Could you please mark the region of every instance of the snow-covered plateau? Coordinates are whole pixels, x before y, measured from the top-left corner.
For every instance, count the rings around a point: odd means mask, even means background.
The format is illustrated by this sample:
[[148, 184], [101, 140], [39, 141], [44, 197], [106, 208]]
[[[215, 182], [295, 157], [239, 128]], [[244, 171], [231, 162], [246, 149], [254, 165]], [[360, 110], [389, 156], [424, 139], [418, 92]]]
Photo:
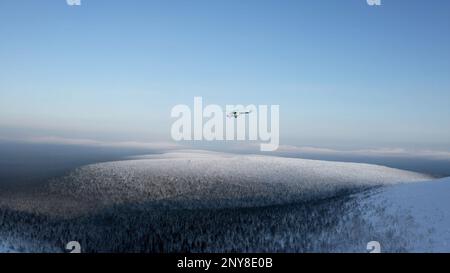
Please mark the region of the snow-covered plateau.
[[255, 155], [241, 155], [195, 151], [184, 151], [142, 157], [129, 160], [94, 164], [79, 168], [62, 177], [54, 179], [46, 186], [21, 195], [4, 196], [1, 200], [0, 204], [24, 211], [67, 217], [100, 210], [114, 205], [127, 204], [140, 204], [145, 203], [150, 206], [173, 208], [215, 208], [252, 207], [277, 205], [321, 199], [370, 187], [405, 182], [429, 180], [431, 176], [379, 166], [365, 164], [333, 162]]
[[76, 169], [41, 186], [18, 192], [0, 191], [0, 238], [6, 238], [0, 244], [0, 248], [16, 251], [47, 252], [64, 251], [64, 242], [79, 240], [85, 252], [225, 252], [231, 251], [250, 252], [365, 252], [367, 241], [379, 241], [383, 251], [393, 252], [406, 251], [450, 251], [448, 197], [450, 190], [449, 180], [434, 180], [428, 175], [375, 165], [299, 159], [257, 155], [241, 155], [202, 151], [186, 150], [89, 165]]

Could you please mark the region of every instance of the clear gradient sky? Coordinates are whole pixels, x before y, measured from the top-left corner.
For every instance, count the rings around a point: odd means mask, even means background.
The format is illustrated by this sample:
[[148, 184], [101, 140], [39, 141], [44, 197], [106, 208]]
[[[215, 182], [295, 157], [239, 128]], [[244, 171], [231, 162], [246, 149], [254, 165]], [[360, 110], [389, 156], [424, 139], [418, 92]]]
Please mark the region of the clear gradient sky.
[[416, 146], [450, 150], [450, 0], [383, 0], [380, 7], [368, 6], [365, 0], [311, 0], [307, 1], [225, 0], [142, 1], [134, 0], [83, 0], [80, 7], [69, 7], [64, 0], [0, 0], [0, 137], [57, 136], [101, 140], [142, 141], [170, 141], [170, 109], [176, 104], [193, 104], [193, 96], [203, 96], [204, 103], [227, 104], [280, 104], [281, 144], [359, 147], [392, 147]]

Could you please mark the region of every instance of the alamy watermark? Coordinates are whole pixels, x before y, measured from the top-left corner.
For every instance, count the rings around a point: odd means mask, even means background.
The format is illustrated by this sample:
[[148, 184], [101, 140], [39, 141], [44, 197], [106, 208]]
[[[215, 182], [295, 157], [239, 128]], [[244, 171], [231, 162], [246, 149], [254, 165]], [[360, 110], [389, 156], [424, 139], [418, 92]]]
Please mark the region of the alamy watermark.
[[366, 248], [369, 252], [370, 253], [381, 253], [381, 246], [380, 242], [376, 241], [371, 241], [367, 243], [367, 247]]
[[381, 4], [381, 0], [366, 0], [368, 5], [373, 6], [380, 6]]
[[[66, 3], [70, 6], [80, 6], [81, 4], [81, 0], [66, 0]], [[381, 0], [366, 0], [367, 4], [371, 6], [380, 6], [381, 4]]]
[[[279, 143], [279, 105], [249, 105], [245, 106], [241, 105], [226, 105], [224, 110], [220, 105], [211, 104], [203, 107], [203, 101], [202, 97], [194, 97], [194, 102], [193, 109], [187, 105], [177, 105], [172, 108], [170, 117], [178, 119], [172, 124], [171, 131], [171, 136], [173, 140], [178, 141], [186, 140], [203, 141], [231, 141], [236, 140], [241, 141], [245, 140], [254, 141], [261, 140], [260, 151], [274, 151], [278, 149]], [[270, 125], [269, 122], [269, 107], [270, 109]], [[207, 119], [205, 123], [203, 119]]]
[[72, 6], [80, 6], [81, 4], [81, 0], [66, 0], [67, 5]]
[[81, 253], [81, 244], [77, 241], [71, 241], [66, 244], [66, 250], [71, 251], [68, 253]]

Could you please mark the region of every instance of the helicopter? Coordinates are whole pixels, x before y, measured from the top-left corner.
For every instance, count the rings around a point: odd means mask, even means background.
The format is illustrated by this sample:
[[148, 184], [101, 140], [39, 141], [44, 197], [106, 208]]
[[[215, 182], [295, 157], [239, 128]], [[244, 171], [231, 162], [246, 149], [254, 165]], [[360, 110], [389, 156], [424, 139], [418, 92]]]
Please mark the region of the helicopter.
[[250, 111], [231, 111], [233, 112], [229, 112], [227, 115], [227, 117], [232, 118], [232, 117], [237, 118], [241, 115], [245, 114], [249, 114], [252, 112]]

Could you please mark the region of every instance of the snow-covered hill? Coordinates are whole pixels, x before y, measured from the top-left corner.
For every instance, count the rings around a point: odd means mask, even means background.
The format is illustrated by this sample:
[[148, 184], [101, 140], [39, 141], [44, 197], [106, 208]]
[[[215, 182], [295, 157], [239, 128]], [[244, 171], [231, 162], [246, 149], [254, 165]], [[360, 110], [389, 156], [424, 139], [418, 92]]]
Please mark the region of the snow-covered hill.
[[68, 217], [96, 211], [115, 205], [128, 204], [141, 204], [169, 208], [210, 208], [253, 207], [285, 204], [325, 198], [356, 191], [369, 187], [405, 182], [429, 180], [430, 176], [422, 174], [368, 164], [346, 163], [252, 155], [241, 155], [199, 151], [182, 151], [136, 158], [131, 160], [94, 164], [77, 169], [65, 176], [54, 180], [47, 186], [25, 195], [7, 196], [0, 197], [0, 204], [20, 210]]
[[433, 251], [449, 251], [450, 201], [450, 179], [432, 181], [432, 176], [374, 165], [320, 161], [255, 155], [242, 155], [197, 151], [178, 151], [164, 154], [132, 158], [128, 160], [87, 165], [50, 181], [46, 185], [20, 192], [0, 192], [0, 238], [4, 239], [0, 245], [0, 251], [37, 252], [64, 252], [65, 242], [79, 240], [85, 252], [356, 252], [365, 252], [368, 241], [379, 241], [383, 252]]

